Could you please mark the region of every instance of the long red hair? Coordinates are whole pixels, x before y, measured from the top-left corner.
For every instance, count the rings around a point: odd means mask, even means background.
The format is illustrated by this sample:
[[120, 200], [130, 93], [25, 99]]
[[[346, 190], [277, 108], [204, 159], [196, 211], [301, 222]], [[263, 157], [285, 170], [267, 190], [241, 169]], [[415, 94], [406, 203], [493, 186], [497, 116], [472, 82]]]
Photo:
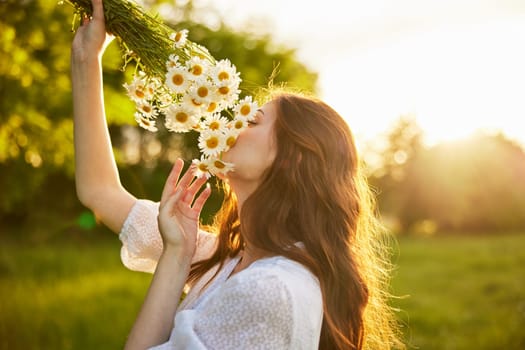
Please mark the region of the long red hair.
[[[212, 258], [193, 265], [189, 279], [197, 279], [217, 263], [223, 264], [225, 259], [239, 253], [245, 241], [256, 247], [272, 254], [285, 256], [306, 266], [319, 280], [323, 298], [324, 316], [319, 349], [390, 349], [394, 345], [401, 345], [396, 336], [393, 318], [387, 300], [389, 262], [385, 256], [384, 233], [374, 216], [372, 197], [361, 170], [360, 163], [352, 134], [347, 124], [336, 111], [320, 100], [302, 95], [278, 92], [270, 94], [270, 100], [276, 107], [277, 116], [273, 127], [278, 152], [272, 165], [265, 173], [261, 185], [245, 200], [239, 217], [235, 195], [225, 186], [225, 203], [216, 217], [219, 244]], [[302, 242], [304, 246], [298, 247], [295, 242]]]

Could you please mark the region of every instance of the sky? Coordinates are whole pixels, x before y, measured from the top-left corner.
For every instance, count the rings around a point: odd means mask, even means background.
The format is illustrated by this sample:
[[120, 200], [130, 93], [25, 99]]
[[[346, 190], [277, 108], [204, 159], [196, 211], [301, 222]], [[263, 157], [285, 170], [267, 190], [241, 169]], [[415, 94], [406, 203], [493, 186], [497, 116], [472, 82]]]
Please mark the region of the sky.
[[401, 115], [413, 117], [423, 130], [428, 145], [465, 137], [479, 130], [486, 132], [500, 132], [525, 146], [525, 127], [521, 125], [525, 119], [525, 0], [369, 0], [365, 1], [349, 0], [298, 1], [274, 0], [197, 0], [197, 5], [215, 7], [221, 14], [226, 23], [235, 28], [269, 32], [276, 43], [297, 49], [298, 59], [311, 69], [319, 73], [319, 95], [345, 118], [359, 141], [365, 143], [388, 131]]

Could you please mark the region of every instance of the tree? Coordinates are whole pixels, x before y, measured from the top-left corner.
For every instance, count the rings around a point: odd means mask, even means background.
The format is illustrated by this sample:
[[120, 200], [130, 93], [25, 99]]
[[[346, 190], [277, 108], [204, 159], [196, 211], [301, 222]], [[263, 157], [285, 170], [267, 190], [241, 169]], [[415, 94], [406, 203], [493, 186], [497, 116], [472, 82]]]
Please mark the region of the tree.
[[380, 158], [380, 165], [372, 174], [370, 178], [370, 183], [379, 189], [379, 193], [378, 198], [381, 211], [385, 214], [396, 218], [399, 222], [401, 229], [404, 230], [417, 220], [418, 216], [411, 203], [418, 192], [418, 184], [411, 179], [410, 172], [415, 161], [423, 151], [422, 139], [423, 133], [421, 129], [413, 117], [409, 115], [400, 116], [390, 131], [386, 134], [386, 147], [381, 151]]
[[490, 231], [517, 230], [525, 228], [525, 157], [525, 150], [502, 135], [491, 135], [479, 134], [465, 140], [453, 143], [437, 145], [426, 152], [425, 156], [418, 160], [411, 180], [416, 181], [420, 184], [421, 194], [418, 200], [414, 202], [414, 206], [421, 208], [421, 217], [435, 221], [440, 228], [445, 230]]
[[[525, 228], [525, 158], [525, 151], [518, 145], [500, 135], [478, 134], [461, 141], [439, 144], [430, 148], [423, 147], [420, 142], [421, 134], [417, 125], [405, 119], [401, 119], [387, 136], [387, 148], [382, 154], [382, 168], [371, 176], [371, 183], [379, 189], [379, 207], [384, 215], [395, 217], [402, 232], [419, 231], [422, 223], [431, 223], [434, 228], [439, 230], [466, 231], [488, 231], [517, 230]], [[403, 156], [397, 159], [401, 151]]]
[[[68, 4], [60, 5], [58, 1], [36, 0], [7, 0], [0, 3], [0, 117], [0, 219], [9, 224], [9, 217], [17, 223], [24, 217], [44, 210], [50, 198], [55, 198], [57, 190], [69, 208], [76, 203], [75, 211], [79, 210], [74, 195], [73, 175], [72, 104], [69, 68], [70, 45], [73, 37], [70, 24], [73, 17], [73, 10]], [[130, 70], [122, 71], [121, 51], [115, 41], [104, 55], [104, 91], [106, 99], [106, 108], [118, 161], [125, 181], [138, 196], [149, 196], [159, 192], [167, 172], [165, 168], [175, 152], [193, 152], [196, 144], [190, 135], [182, 140], [166, 133], [153, 134], [139, 130], [133, 118], [133, 104], [127, 97], [122, 86], [130, 77]], [[207, 46], [215, 58], [229, 58], [236, 66], [245, 82], [244, 88], [266, 85], [275, 65], [279, 64], [279, 73], [274, 81], [286, 81], [290, 84], [311, 91], [316, 89], [317, 76], [296, 60], [294, 49], [270, 50], [272, 44], [270, 36], [254, 38], [235, 32], [221, 24], [214, 30], [192, 22], [192, 2], [188, 2], [183, 8], [172, 8], [182, 14], [182, 21], [177, 27], [190, 29], [190, 39]], [[127, 157], [130, 136], [140, 145], [138, 157]], [[161, 4], [168, 7], [167, 1], [148, 1], [150, 5]], [[160, 144], [160, 151], [154, 146]], [[63, 208], [57, 211], [67, 212]]]

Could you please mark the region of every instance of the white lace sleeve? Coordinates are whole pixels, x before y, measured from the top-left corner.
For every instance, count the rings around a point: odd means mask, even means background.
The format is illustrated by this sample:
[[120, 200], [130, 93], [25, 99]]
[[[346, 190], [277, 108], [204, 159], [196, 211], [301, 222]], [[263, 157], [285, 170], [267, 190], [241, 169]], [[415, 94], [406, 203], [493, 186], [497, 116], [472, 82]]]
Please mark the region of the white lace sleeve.
[[[154, 272], [163, 247], [162, 239], [160, 233], [157, 220], [160, 203], [142, 199], [137, 201], [130, 211], [124, 223], [118, 238], [122, 241], [121, 255], [121, 259], [124, 265], [131, 270], [153, 273]], [[193, 261], [201, 260], [207, 257], [212, 253], [215, 246], [216, 240], [214, 236], [200, 229], [197, 241], [197, 246]]]

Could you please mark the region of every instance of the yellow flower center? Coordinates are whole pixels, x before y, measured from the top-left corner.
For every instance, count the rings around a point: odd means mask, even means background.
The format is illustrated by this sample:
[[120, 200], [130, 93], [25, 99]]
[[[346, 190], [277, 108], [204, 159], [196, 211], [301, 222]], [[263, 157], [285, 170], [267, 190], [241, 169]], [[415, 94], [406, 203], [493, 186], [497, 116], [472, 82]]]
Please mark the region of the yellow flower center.
[[230, 91], [229, 87], [225, 86], [218, 88], [219, 93], [221, 93], [223, 95], [227, 95]]
[[215, 167], [219, 169], [223, 169], [225, 168], [225, 164], [221, 161], [220, 160], [216, 160], [214, 163]]
[[228, 147], [233, 147], [235, 145], [236, 141], [236, 137], [232, 136], [231, 136], [227, 138], [226, 143]]
[[135, 95], [139, 98], [144, 98], [145, 94], [144, 93], [141, 89], [137, 88], [135, 91]]
[[209, 124], [209, 128], [212, 130], [218, 130], [220, 127], [220, 123], [216, 121], [214, 121]]
[[149, 113], [153, 110], [152, 109], [151, 107], [147, 105], [143, 105], [142, 108], [142, 109], [145, 113]]
[[217, 107], [217, 103], [213, 102], [211, 102], [208, 106], [207, 111], [211, 113], [211, 112], [215, 111]]
[[248, 105], [243, 105], [240, 110], [240, 113], [245, 116], [250, 114], [251, 110], [250, 106]]
[[173, 85], [174, 84], [178, 86], [182, 85], [184, 82], [184, 78], [182, 74], [174, 74], [172, 78]]
[[202, 163], [201, 162], [198, 166], [198, 169], [203, 172], [207, 172], [208, 170], [208, 166], [206, 164]]
[[182, 112], [178, 112], [175, 117], [176, 120], [181, 123], [185, 123], [188, 119], [189, 117], [186, 113]]
[[203, 67], [199, 65], [194, 65], [192, 68], [192, 74], [196, 76], [198, 76], [202, 74], [203, 72]]
[[218, 75], [219, 80], [225, 80], [229, 79], [230, 76], [229, 76], [228, 72], [224, 71], [221, 71]]
[[210, 137], [210, 138], [206, 140], [206, 144], [208, 148], [213, 149], [217, 147], [219, 143], [219, 139], [216, 137]]
[[234, 125], [235, 129], [239, 129], [243, 128], [244, 123], [241, 121], [236, 121]]
[[182, 33], [181, 32], [177, 32], [174, 39], [177, 43], [178, 42], [180, 41], [182, 37]]
[[192, 104], [197, 107], [201, 106], [203, 104], [198, 102], [194, 99], [191, 99]]
[[203, 98], [207, 96], [208, 96], [209, 91], [207, 87], [203, 86], [202, 86], [198, 88], [197, 93], [199, 97]]

